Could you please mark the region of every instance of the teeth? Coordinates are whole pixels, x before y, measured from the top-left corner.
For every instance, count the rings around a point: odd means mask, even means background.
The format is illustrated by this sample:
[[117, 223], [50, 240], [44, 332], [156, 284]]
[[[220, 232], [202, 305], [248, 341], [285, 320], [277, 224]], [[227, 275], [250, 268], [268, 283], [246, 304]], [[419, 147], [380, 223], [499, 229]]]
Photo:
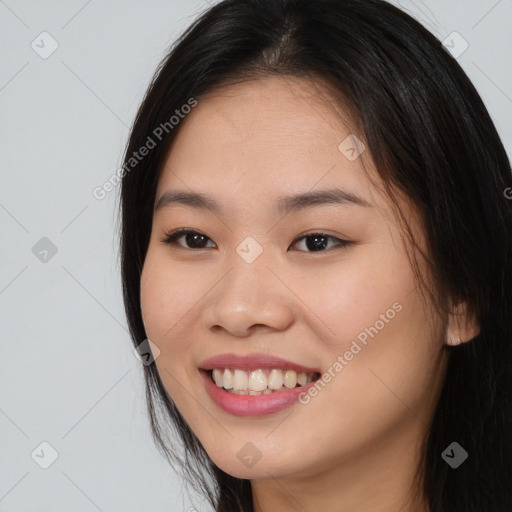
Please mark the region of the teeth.
[[268, 380], [268, 386], [270, 389], [277, 390], [281, 388], [283, 384], [283, 374], [282, 370], [280, 370], [272, 369], [269, 375]]
[[233, 388], [234, 378], [233, 373], [230, 369], [225, 369], [224, 372], [223, 376], [223, 380], [221, 382], [220, 387], [223, 387], [228, 390]]
[[223, 379], [222, 375], [221, 370], [217, 369], [214, 369], [212, 375], [215, 382], [217, 386], [222, 387], [223, 383]]
[[255, 392], [260, 391], [264, 391], [267, 387], [267, 378], [263, 370], [259, 369], [251, 372], [249, 378], [248, 389]]
[[297, 374], [297, 382], [302, 386], [308, 383], [308, 378], [306, 373], [302, 372]]
[[267, 388], [267, 389], [263, 391], [241, 390], [230, 389], [225, 391], [233, 394], [237, 394], [256, 396], [270, 394], [281, 391], [285, 391], [289, 389], [284, 386], [283, 386], [278, 390], [272, 390]]
[[232, 393], [254, 396], [264, 394], [269, 394], [294, 388], [298, 386], [302, 386], [313, 381], [316, 374], [308, 374], [291, 370], [272, 369], [268, 370], [259, 369], [248, 372], [243, 370], [235, 369], [216, 369], [212, 370], [212, 377], [216, 385]]
[[297, 383], [297, 375], [295, 371], [293, 370], [287, 370], [284, 375], [284, 384], [287, 388], [292, 389], [290, 388], [295, 388]]
[[248, 386], [248, 377], [246, 372], [241, 370], [235, 370], [234, 372], [233, 383], [233, 388], [236, 390], [247, 390]]

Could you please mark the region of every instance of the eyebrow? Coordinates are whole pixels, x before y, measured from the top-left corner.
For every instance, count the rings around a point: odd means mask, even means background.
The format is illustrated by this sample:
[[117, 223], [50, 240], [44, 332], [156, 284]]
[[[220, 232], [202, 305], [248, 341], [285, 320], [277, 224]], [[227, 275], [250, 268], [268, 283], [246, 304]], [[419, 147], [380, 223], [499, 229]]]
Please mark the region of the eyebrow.
[[[276, 202], [276, 211], [280, 214], [284, 215], [294, 211], [298, 211], [317, 206], [334, 204], [343, 205], [356, 205], [364, 207], [373, 207], [370, 203], [354, 194], [340, 188], [333, 188], [329, 189], [315, 191], [280, 197]], [[189, 206], [197, 209], [210, 210], [217, 214], [222, 215], [222, 209], [218, 203], [211, 197], [205, 194], [193, 192], [176, 190], [169, 190], [161, 195], [155, 206], [155, 212], [167, 206], [176, 204]]]

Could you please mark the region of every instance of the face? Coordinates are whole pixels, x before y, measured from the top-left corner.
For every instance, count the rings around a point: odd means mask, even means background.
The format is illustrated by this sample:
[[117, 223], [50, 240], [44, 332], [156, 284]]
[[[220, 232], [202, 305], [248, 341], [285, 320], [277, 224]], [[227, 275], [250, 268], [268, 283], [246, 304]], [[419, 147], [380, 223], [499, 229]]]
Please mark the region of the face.
[[[378, 190], [379, 179], [368, 152], [347, 138], [351, 133], [312, 84], [296, 79], [268, 78], [225, 87], [203, 98], [183, 122], [168, 156], [158, 184], [150, 243], [141, 276], [141, 307], [147, 336], [161, 351], [155, 363], [167, 391], [215, 464], [231, 475], [241, 478], [309, 477], [372, 454], [400, 461], [425, 433], [445, 366], [441, 362], [443, 327], [420, 293], [404, 242], [403, 229], [393, 213], [392, 205]], [[424, 243], [420, 221], [411, 205], [403, 198], [401, 205], [420, 244]], [[159, 201], [168, 191], [203, 195], [204, 202], [175, 194]], [[314, 193], [309, 201], [289, 198]], [[167, 235], [185, 229], [193, 232], [186, 234]], [[220, 386], [211, 382], [211, 368]]]

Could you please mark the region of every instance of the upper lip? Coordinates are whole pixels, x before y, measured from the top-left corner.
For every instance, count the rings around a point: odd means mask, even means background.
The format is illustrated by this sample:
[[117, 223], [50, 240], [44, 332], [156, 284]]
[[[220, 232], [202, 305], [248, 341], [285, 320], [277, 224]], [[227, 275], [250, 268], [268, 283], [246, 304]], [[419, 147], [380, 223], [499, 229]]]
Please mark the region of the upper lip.
[[205, 360], [199, 365], [199, 369], [210, 370], [217, 368], [223, 368], [247, 370], [253, 370], [266, 368], [283, 369], [291, 369], [297, 372], [312, 373], [320, 373], [319, 369], [307, 367], [284, 359], [267, 354], [260, 354], [240, 355], [227, 353], [216, 355]]

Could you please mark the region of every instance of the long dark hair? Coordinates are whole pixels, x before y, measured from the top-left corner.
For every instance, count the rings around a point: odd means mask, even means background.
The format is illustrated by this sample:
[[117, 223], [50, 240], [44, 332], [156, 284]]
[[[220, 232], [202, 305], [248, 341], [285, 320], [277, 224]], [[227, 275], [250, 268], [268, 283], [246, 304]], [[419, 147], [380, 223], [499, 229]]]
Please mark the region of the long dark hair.
[[[176, 112], [219, 86], [253, 77], [276, 75], [312, 78], [334, 89], [333, 109], [340, 105], [349, 110], [391, 197], [393, 189], [403, 191], [420, 212], [428, 244], [428, 259], [440, 311], [451, 301], [465, 300], [471, 313], [478, 321], [481, 333], [472, 340], [447, 350], [451, 352], [446, 377], [418, 469], [431, 512], [512, 512], [512, 275], [512, 202], [505, 197], [512, 180], [510, 163], [493, 122], [478, 93], [456, 60], [428, 30], [402, 11], [382, 0], [223, 0], [203, 13], [172, 47], [156, 71], [134, 121], [125, 152], [121, 190], [121, 267], [124, 303], [132, 340], [136, 346], [146, 339], [140, 306], [140, 277], [150, 237], [155, 194], [164, 159], [179, 128], [169, 121]], [[180, 459], [184, 477], [198, 483], [200, 488], [217, 512], [253, 511], [250, 481], [233, 477], [214, 465], [164, 388], [154, 364], [144, 367], [148, 409], [155, 443], [171, 463]], [[440, 455], [455, 440], [470, 454], [459, 468], [453, 470]], [[135, 163], [132, 155], [153, 141], [150, 151]], [[177, 448], [171, 447], [173, 435], [182, 440], [183, 456], [177, 457]]]

